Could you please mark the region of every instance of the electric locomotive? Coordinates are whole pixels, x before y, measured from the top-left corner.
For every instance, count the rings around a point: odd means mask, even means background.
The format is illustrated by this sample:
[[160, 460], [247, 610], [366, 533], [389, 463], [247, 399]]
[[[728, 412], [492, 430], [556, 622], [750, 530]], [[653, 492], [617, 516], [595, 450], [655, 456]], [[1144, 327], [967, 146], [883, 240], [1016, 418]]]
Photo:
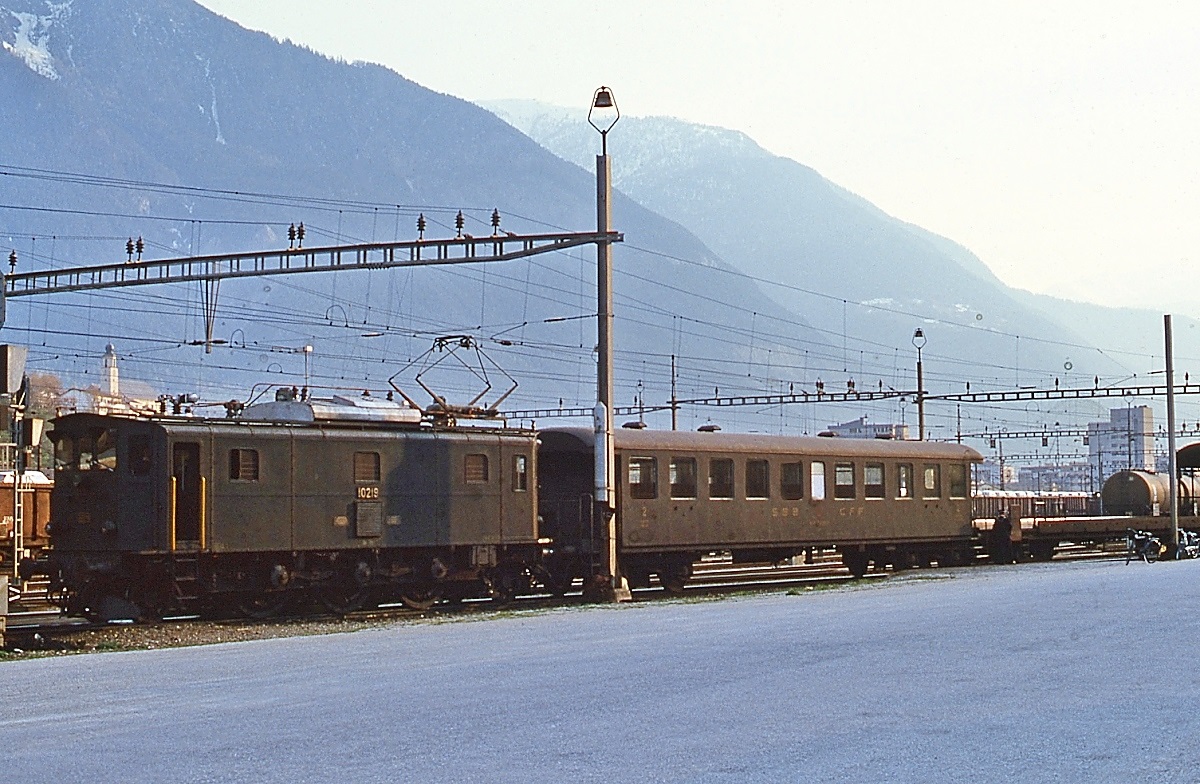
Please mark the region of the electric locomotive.
[[171, 612], [240, 612], [253, 616], [272, 615], [303, 596], [316, 596], [327, 608], [343, 614], [372, 602], [394, 599], [425, 609], [440, 599], [480, 595], [507, 596], [528, 588], [540, 553], [537, 530], [536, 434], [520, 428], [436, 426], [407, 404], [365, 396], [317, 400], [281, 390], [274, 402], [251, 406], [227, 419], [164, 415], [138, 418], [80, 413], [55, 419], [56, 482], [52, 500], [53, 551], [39, 569], [52, 575], [52, 590], [69, 613], [101, 618], [152, 617]]

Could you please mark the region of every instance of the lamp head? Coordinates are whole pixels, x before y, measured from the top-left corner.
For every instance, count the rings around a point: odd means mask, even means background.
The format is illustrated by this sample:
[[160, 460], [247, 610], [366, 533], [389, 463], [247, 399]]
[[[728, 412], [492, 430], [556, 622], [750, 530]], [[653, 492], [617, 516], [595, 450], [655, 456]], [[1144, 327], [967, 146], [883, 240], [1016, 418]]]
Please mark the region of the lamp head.
[[912, 340], [913, 345], [919, 350], [923, 348], [927, 341], [927, 339], [921, 328], [917, 328], [914, 333]]
[[605, 86], [601, 86], [595, 91], [593, 99], [588, 115], [588, 121], [602, 136], [607, 134], [620, 118], [619, 110], [611, 89]]

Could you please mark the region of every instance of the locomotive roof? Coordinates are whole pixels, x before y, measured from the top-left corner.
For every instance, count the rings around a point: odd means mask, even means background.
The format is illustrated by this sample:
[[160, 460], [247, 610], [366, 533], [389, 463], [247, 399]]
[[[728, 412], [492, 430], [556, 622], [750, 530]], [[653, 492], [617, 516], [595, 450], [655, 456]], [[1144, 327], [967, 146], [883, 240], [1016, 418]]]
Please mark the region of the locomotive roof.
[[303, 400], [278, 400], [247, 406], [239, 418], [251, 421], [291, 422], [341, 421], [387, 422], [419, 425], [422, 420], [422, 413], [405, 402], [367, 396], [353, 397], [336, 395], [331, 398], [310, 398]]
[[[762, 453], [799, 453], [807, 455], [900, 457], [954, 459], [982, 462], [982, 454], [970, 447], [953, 443], [880, 439], [864, 439], [729, 433], [721, 431], [711, 432], [636, 430], [622, 428], [614, 431], [614, 441], [617, 448], [628, 450], [632, 449]], [[590, 428], [577, 427], [573, 428], [548, 428], [540, 432], [541, 441], [549, 446], [569, 451], [591, 451], [594, 443], [594, 433]]]

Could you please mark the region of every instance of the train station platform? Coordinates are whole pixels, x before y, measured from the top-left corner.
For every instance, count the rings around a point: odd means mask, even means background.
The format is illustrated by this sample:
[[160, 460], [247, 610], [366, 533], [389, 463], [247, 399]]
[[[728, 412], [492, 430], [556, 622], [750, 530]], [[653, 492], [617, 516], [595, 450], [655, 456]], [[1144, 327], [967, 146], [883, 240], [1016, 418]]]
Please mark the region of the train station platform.
[[1200, 684], [1191, 653], [1200, 647], [1200, 621], [1194, 609], [1200, 581], [1200, 561], [1125, 564], [1121, 559], [921, 571], [850, 587], [748, 596], [506, 613], [484, 620], [455, 620], [399, 625], [346, 634], [153, 651], [0, 662], [0, 675], [9, 707], [0, 718], [0, 768], [13, 781], [380, 781], [400, 779], [428, 782], [580, 781], [774, 782], [789, 781], [986, 782], [1195, 782], [1194, 749], [1200, 730]]

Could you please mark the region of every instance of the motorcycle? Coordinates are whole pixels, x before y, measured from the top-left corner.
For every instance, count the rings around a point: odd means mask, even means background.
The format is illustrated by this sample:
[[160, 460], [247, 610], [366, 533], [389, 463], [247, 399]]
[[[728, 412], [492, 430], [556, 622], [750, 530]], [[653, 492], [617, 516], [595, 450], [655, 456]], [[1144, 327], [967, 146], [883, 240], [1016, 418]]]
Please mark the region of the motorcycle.
[[1188, 559], [1200, 557], [1200, 533], [1193, 531], [1189, 531], [1180, 529], [1178, 533], [1178, 544], [1176, 554], [1176, 560]]

